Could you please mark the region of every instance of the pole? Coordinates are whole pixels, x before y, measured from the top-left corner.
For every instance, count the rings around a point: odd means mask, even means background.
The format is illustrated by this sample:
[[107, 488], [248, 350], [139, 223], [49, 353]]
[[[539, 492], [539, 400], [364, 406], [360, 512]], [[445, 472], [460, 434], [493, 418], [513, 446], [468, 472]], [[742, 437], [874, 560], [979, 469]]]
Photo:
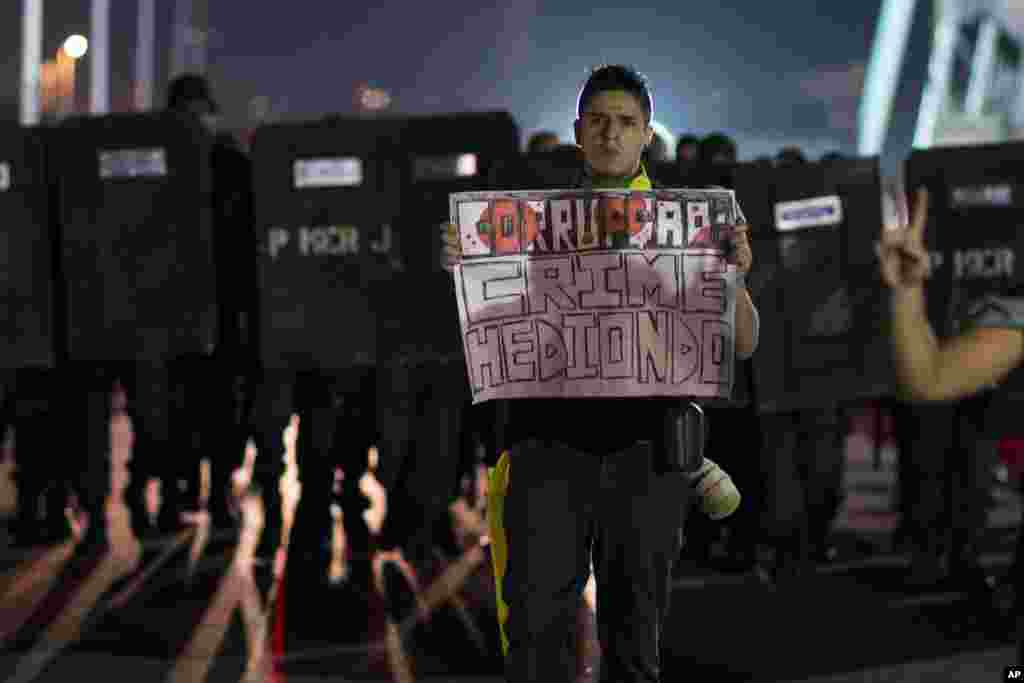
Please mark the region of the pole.
[[959, 7], [954, 1], [945, 0], [935, 3], [938, 15], [933, 34], [933, 43], [928, 68], [928, 74], [918, 114], [913, 147], [921, 149], [931, 147], [939, 119], [947, 100], [953, 67], [954, 52], [960, 20]]
[[970, 77], [964, 105], [964, 113], [971, 117], [980, 117], [983, 113], [985, 100], [991, 89], [994, 68], [996, 64], [996, 45], [998, 40], [999, 26], [993, 17], [989, 16], [984, 19], [981, 25], [974, 57], [972, 61]]
[[91, 83], [90, 112], [94, 114], [105, 114], [109, 112], [109, 28], [110, 0], [92, 0], [90, 48]]
[[138, 111], [146, 111], [151, 109], [153, 105], [153, 93], [155, 74], [155, 0], [139, 0], [139, 11], [138, 15], [135, 72], [134, 107]]
[[172, 29], [172, 59], [170, 77], [173, 78], [186, 72], [189, 67], [189, 60], [192, 17], [192, 0], [176, 0], [174, 23]]
[[899, 79], [915, 9], [915, 0], [884, 0], [878, 22], [875, 39], [869, 63], [866, 71], [864, 88], [858, 114], [858, 154], [862, 156], [874, 156], [880, 153], [884, 143], [889, 123], [894, 98]]
[[20, 105], [20, 123], [25, 126], [38, 124], [40, 117], [40, 79], [42, 51], [42, 38], [43, 0], [22, 0], [22, 51]]
[[191, 0], [190, 34], [192, 39], [191, 50], [190, 70], [202, 74], [206, 74], [209, 60], [209, 9], [207, 0]]

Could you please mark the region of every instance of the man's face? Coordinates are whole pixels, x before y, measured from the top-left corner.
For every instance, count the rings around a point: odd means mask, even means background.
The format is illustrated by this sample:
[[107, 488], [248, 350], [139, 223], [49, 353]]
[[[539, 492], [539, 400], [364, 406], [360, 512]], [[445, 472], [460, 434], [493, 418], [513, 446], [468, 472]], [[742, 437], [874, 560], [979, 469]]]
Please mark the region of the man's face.
[[575, 124], [576, 143], [583, 149], [584, 157], [595, 174], [603, 176], [620, 177], [630, 176], [636, 172], [644, 146], [652, 141], [653, 131], [646, 120], [644, 111], [636, 97], [625, 91], [606, 91], [593, 96], [581, 118]]

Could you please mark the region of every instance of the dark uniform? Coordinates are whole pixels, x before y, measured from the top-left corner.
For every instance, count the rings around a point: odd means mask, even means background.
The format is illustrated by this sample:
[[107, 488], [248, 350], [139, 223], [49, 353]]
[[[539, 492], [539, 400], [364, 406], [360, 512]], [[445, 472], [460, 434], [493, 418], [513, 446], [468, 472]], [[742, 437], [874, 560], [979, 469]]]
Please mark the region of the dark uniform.
[[250, 320], [255, 316], [257, 285], [256, 262], [257, 246], [252, 230], [251, 166], [248, 159], [229, 135], [217, 135], [211, 145], [213, 244], [217, 292], [217, 334], [214, 348], [206, 353], [193, 353], [169, 359], [164, 367], [138, 365], [129, 370], [129, 406], [137, 434], [136, 447], [140, 453], [137, 482], [133, 476], [133, 501], [147, 477], [161, 478], [163, 496], [159, 527], [166, 530], [180, 526], [182, 511], [200, 509], [200, 462], [204, 457], [210, 461], [211, 477], [208, 507], [214, 527], [233, 527], [236, 522], [230, 513], [230, 489], [232, 472], [240, 465], [247, 435], [246, 420], [257, 366], [254, 343], [250, 335]]
[[[1024, 292], [1017, 290], [1006, 296], [991, 296], [983, 297], [967, 306], [962, 317], [966, 326], [1016, 329], [1024, 332]], [[1024, 531], [1018, 534], [1018, 540], [1013, 567], [1015, 574], [1013, 580], [1016, 590], [1016, 603], [1015, 610], [1019, 618], [1024, 612], [1024, 561], [1021, 554], [1024, 549]], [[1024, 641], [1018, 632], [1018, 661], [1024, 656]], [[976, 463], [966, 462], [959, 470], [971, 469]], [[967, 513], [967, 518], [977, 524], [977, 516]], [[961, 454], [961, 458], [967, 455], [970, 459], [970, 454]], [[963, 522], [957, 526], [966, 526]]]
[[[195, 368], [203, 371], [195, 378], [193, 404], [200, 409], [202, 452], [211, 462], [211, 486], [209, 506], [213, 523], [221, 527], [229, 524], [229, 498], [232, 472], [239, 466], [248, 434], [246, 428], [258, 363], [252, 323], [258, 308], [257, 241], [253, 232], [252, 183], [251, 162], [230, 136], [217, 135], [211, 150], [214, 228], [213, 241], [218, 293], [218, 337], [216, 349]], [[272, 516], [267, 528], [279, 527], [279, 506], [268, 514]]]
[[829, 531], [843, 500], [844, 424], [840, 410], [833, 404], [819, 409], [761, 416], [762, 446], [762, 473], [767, 483], [765, 490], [768, 536], [777, 551], [777, 568], [787, 574], [804, 570], [812, 559], [823, 559]]

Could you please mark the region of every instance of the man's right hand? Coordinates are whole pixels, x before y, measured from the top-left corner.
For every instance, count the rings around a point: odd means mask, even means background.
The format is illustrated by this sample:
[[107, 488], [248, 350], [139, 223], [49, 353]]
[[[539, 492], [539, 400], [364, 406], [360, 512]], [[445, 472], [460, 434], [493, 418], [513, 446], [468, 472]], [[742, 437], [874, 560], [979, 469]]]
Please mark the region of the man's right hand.
[[442, 267], [447, 271], [451, 272], [456, 264], [460, 261], [461, 253], [461, 246], [458, 237], [456, 225], [449, 223], [445, 223], [440, 225], [441, 241], [442, 245], [440, 257]]
[[875, 245], [882, 278], [886, 285], [895, 293], [920, 288], [930, 274], [930, 258], [924, 244], [924, 229], [927, 221], [928, 207], [928, 191], [922, 188], [917, 191], [914, 209], [910, 224], [901, 228], [883, 230], [882, 240]]

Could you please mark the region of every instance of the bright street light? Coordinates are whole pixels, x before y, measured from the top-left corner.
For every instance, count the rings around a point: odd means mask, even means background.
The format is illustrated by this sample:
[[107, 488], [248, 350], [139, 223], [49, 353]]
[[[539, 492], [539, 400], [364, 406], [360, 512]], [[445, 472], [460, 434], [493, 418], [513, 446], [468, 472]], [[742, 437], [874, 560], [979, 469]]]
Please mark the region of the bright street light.
[[71, 58], [76, 60], [85, 55], [88, 49], [88, 40], [82, 35], [76, 34], [68, 37], [63, 44], [63, 50]]

